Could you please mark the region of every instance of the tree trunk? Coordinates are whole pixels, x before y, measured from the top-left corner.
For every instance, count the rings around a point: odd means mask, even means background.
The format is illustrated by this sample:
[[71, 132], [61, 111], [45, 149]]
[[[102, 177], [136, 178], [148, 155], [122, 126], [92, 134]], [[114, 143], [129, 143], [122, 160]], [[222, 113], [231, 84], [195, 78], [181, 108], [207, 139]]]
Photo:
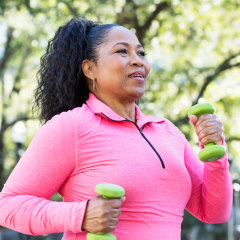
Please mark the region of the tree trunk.
[[4, 183], [4, 156], [3, 152], [4, 148], [3, 137], [1, 134], [0, 141], [0, 189], [1, 191]]

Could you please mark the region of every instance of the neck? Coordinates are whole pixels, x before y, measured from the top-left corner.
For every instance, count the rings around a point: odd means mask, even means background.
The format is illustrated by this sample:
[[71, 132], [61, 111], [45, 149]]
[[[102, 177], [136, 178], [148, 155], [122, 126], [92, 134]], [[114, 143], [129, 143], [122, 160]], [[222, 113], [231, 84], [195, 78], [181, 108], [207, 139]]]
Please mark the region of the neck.
[[115, 98], [109, 98], [105, 96], [104, 97], [100, 95], [95, 94], [95, 96], [103, 102], [108, 106], [116, 113], [120, 116], [127, 119], [132, 121], [135, 122], [136, 120], [135, 106], [135, 102], [133, 101], [122, 101]]

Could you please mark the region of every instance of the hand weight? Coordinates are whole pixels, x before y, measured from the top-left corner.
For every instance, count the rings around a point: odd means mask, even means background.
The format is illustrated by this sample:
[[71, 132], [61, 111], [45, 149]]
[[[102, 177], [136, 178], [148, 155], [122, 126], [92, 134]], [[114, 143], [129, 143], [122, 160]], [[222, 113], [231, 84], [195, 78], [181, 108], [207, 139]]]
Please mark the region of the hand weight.
[[[101, 184], [97, 184], [95, 188], [95, 192], [100, 195], [105, 199], [110, 198], [120, 198], [124, 196], [125, 194], [125, 190], [121, 186], [113, 184], [107, 183], [99, 183]], [[108, 233], [102, 234], [88, 233], [87, 236], [87, 240], [117, 240], [117, 238], [112, 234]]]
[[[208, 162], [215, 161], [223, 157], [226, 153], [226, 152], [223, 146], [221, 145], [217, 145], [211, 142], [209, 143], [207, 143], [203, 149], [199, 152], [198, 156], [200, 160], [204, 162]], [[190, 117], [190, 115], [195, 115], [198, 117], [199, 117], [204, 114], [213, 114], [215, 111], [215, 109], [212, 104], [208, 103], [204, 103], [200, 104], [197, 104], [191, 107], [188, 112], [188, 117]]]

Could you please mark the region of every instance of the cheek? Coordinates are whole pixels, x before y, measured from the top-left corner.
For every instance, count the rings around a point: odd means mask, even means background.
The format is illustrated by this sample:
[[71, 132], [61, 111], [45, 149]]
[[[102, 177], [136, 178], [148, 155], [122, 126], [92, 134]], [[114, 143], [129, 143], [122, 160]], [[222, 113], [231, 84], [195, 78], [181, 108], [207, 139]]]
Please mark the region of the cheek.
[[113, 61], [110, 61], [99, 64], [99, 70], [96, 75], [97, 75], [98, 83], [106, 88], [107, 87], [121, 87], [126, 81], [126, 69], [124, 64], [120, 61], [116, 61], [112, 60]]
[[125, 63], [119, 59], [115, 58], [109, 58], [108, 61], [102, 63], [100, 67], [106, 75], [110, 75], [108, 76], [113, 77], [117, 75], [121, 75], [124, 74], [125, 70], [126, 63]]
[[146, 61], [145, 66], [146, 75], [148, 75], [151, 69], [150, 65], [148, 61]]

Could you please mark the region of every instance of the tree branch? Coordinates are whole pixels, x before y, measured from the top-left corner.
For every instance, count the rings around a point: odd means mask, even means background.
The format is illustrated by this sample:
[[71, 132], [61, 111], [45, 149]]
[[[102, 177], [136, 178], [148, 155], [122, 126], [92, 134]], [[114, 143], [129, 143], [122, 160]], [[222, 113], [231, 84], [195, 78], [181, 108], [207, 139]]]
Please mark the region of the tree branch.
[[19, 116], [15, 119], [8, 123], [2, 125], [2, 128], [0, 130], [0, 138], [2, 137], [4, 133], [8, 128], [12, 126], [19, 121], [26, 121], [31, 119], [35, 119], [24, 115], [23, 116]]
[[232, 55], [223, 61], [216, 69], [213, 74], [210, 75], [206, 77], [206, 79], [202, 87], [201, 88], [199, 93], [196, 99], [194, 100], [192, 105], [193, 105], [197, 104], [198, 100], [202, 97], [208, 85], [222, 72], [228, 69], [230, 69], [234, 67], [240, 66], [240, 63], [232, 64], [230, 64], [231, 60], [240, 55], [240, 53], [239, 53]]
[[[192, 105], [194, 105], [198, 103], [198, 101], [203, 95], [207, 87], [220, 73], [235, 67], [240, 67], [240, 63], [231, 64], [230, 62], [235, 58], [240, 55], [240, 51], [239, 53], [234, 54], [229, 57], [222, 62], [216, 69], [213, 74], [211, 74], [208, 76], [207, 76], [205, 81], [201, 88], [199, 93], [197, 97], [192, 103]], [[180, 118], [173, 123], [177, 125], [177, 126], [179, 125], [188, 123], [189, 119], [188, 116], [184, 116], [186, 117]]]
[[[129, 0], [127, 4], [124, 5], [121, 10], [117, 15], [117, 24], [122, 25], [126, 27], [132, 27], [136, 29], [139, 27], [138, 23], [137, 14], [136, 16], [136, 11], [133, 11], [135, 9], [137, 9], [137, 7], [134, 1], [133, 0]], [[132, 10], [129, 14], [128, 15], [128, 11], [126, 11], [130, 8]], [[129, 26], [130, 25], [132, 26]]]
[[136, 34], [140, 42], [143, 42], [143, 39], [147, 30], [150, 28], [153, 21], [157, 17], [160, 12], [170, 7], [170, 4], [166, 2], [162, 2], [158, 4], [157, 4], [155, 9], [151, 14], [145, 21], [144, 25], [140, 25], [137, 16], [137, 11], [136, 13], [135, 9], [139, 8], [133, 0], [129, 0], [127, 5], [124, 5], [120, 13], [117, 14], [117, 22], [119, 25], [123, 25], [127, 27], [132, 27], [136, 29]]
[[142, 40], [144, 36], [146, 31], [150, 28], [152, 23], [161, 11], [162, 11], [170, 7], [170, 4], [167, 2], [160, 2], [160, 3], [156, 5], [156, 9], [154, 11], [148, 18], [147, 20], [146, 18], [145, 24], [143, 26], [139, 26], [137, 30], [137, 35], [140, 40]]
[[240, 137], [230, 137], [226, 139], [226, 142], [236, 141], [240, 141]]
[[12, 89], [8, 98], [11, 98], [13, 93], [15, 92], [18, 93], [20, 89], [19, 88], [17, 85], [20, 81], [23, 73], [24, 67], [27, 57], [28, 57], [31, 50], [30, 48], [26, 48], [23, 53], [21, 62], [20, 62], [17, 72], [15, 76], [14, 83]]

